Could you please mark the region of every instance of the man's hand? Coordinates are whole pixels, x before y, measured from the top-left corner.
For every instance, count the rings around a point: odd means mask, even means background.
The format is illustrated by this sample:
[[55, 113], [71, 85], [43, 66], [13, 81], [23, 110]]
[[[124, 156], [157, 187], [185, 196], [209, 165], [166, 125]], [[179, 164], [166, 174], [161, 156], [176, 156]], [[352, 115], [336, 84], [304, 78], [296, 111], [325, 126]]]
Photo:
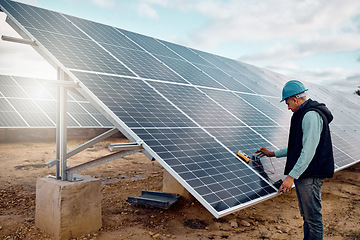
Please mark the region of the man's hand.
[[282, 191], [286, 193], [286, 192], [290, 192], [292, 188], [294, 182], [294, 178], [288, 175], [284, 180], [282, 184], [278, 190], [278, 194]]
[[271, 151], [270, 151], [266, 148], [261, 148], [256, 151], [254, 152], [259, 154], [256, 155], [259, 157], [267, 156], [270, 157], [274, 157], [275, 155], [275, 153]]

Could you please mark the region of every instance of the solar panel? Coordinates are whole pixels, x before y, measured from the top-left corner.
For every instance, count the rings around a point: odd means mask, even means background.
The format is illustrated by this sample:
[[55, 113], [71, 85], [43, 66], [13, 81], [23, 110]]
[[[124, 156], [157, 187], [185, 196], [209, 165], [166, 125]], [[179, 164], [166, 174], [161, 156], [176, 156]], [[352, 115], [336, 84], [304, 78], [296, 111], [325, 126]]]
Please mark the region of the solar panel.
[[[0, 128], [19, 128], [24, 127], [29, 128], [54, 128], [56, 125], [56, 87], [54, 86], [43, 84], [40, 79], [28, 78], [16, 76], [0, 75], [0, 101], [1, 105], [0, 112]], [[106, 128], [112, 128], [113, 125], [92, 106], [87, 100], [72, 92], [68, 92], [68, 112], [67, 121], [69, 127]]]
[[[236, 154], [239, 149], [250, 155], [260, 147], [279, 149], [286, 146], [291, 114], [284, 105], [279, 103], [282, 87], [288, 77], [237, 61], [99, 23], [15, 2], [4, 0], [0, 6], [21, 32], [39, 44], [35, 48], [68, 74], [72, 80], [79, 82], [80, 90], [84, 96], [132, 141], [142, 142], [147, 155], [154, 158], [217, 218], [277, 195], [278, 180], [283, 179], [284, 159], [262, 159], [260, 163], [251, 162], [247, 164], [239, 159]], [[339, 102], [333, 100], [337, 93], [309, 83], [312, 96], [317, 100], [326, 102], [336, 118], [331, 126], [332, 130], [336, 168], [338, 170], [360, 161], [360, 150], [355, 146], [360, 139], [356, 131], [359, 127], [359, 101], [350, 97]], [[81, 114], [75, 106], [70, 105], [70, 109]]]

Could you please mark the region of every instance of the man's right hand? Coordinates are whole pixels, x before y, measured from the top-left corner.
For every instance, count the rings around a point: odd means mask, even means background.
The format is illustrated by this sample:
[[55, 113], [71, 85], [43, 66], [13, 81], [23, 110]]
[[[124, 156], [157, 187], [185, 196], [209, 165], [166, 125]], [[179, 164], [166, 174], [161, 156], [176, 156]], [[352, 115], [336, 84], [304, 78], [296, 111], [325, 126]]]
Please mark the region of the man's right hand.
[[266, 148], [261, 148], [256, 151], [254, 152], [258, 154], [256, 155], [259, 157], [267, 156], [270, 157], [274, 157], [275, 155], [276, 154], [272, 151], [270, 151]]

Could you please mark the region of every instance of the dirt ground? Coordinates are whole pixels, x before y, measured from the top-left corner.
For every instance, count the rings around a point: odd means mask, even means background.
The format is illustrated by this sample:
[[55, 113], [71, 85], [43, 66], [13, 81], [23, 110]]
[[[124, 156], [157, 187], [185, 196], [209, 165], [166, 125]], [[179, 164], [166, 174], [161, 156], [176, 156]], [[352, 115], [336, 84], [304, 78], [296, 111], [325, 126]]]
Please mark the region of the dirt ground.
[[[156, 161], [150, 161], [142, 152], [82, 171], [81, 174], [102, 179], [102, 206], [103, 226], [99, 231], [82, 236], [76, 239], [99, 239], [104, 240], [127, 239], [270, 239], [302, 239], [302, 220], [299, 213], [295, 191], [277, 197], [229, 215], [216, 220], [204, 207], [196, 201], [190, 203], [182, 201], [178, 202], [168, 210], [154, 209], [143, 206], [134, 205], [126, 202], [128, 196], [141, 196], [141, 190], [162, 191], [162, 182], [163, 168]], [[54, 173], [55, 168], [42, 167], [44, 163], [55, 157], [55, 143], [0, 143], [0, 239], [54, 239], [47, 234], [35, 227], [35, 195], [36, 179]], [[334, 174], [334, 178], [326, 181], [322, 191], [325, 239], [333, 240], [344, 239], [360, 239], [360, 163]], [[109, 154], [108, 146], [110, 142], [126, 142], [126, 139], [109, 139], [94, 146], [68, 160], [69, 166]], [[83, 142], [74, 140], [67, 143], [70, 150]]]

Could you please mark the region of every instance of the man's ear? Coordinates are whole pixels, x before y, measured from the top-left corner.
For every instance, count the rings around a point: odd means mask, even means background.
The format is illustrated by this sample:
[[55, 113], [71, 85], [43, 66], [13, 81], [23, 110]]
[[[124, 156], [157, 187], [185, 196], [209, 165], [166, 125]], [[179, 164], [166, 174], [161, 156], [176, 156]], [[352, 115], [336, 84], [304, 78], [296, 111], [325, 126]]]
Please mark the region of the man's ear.
[[298, 98], [294, 97], [292, 97], [292, 101], [294, 101], [295, 105], [298, 104], [299, 100], [298, 102]]

